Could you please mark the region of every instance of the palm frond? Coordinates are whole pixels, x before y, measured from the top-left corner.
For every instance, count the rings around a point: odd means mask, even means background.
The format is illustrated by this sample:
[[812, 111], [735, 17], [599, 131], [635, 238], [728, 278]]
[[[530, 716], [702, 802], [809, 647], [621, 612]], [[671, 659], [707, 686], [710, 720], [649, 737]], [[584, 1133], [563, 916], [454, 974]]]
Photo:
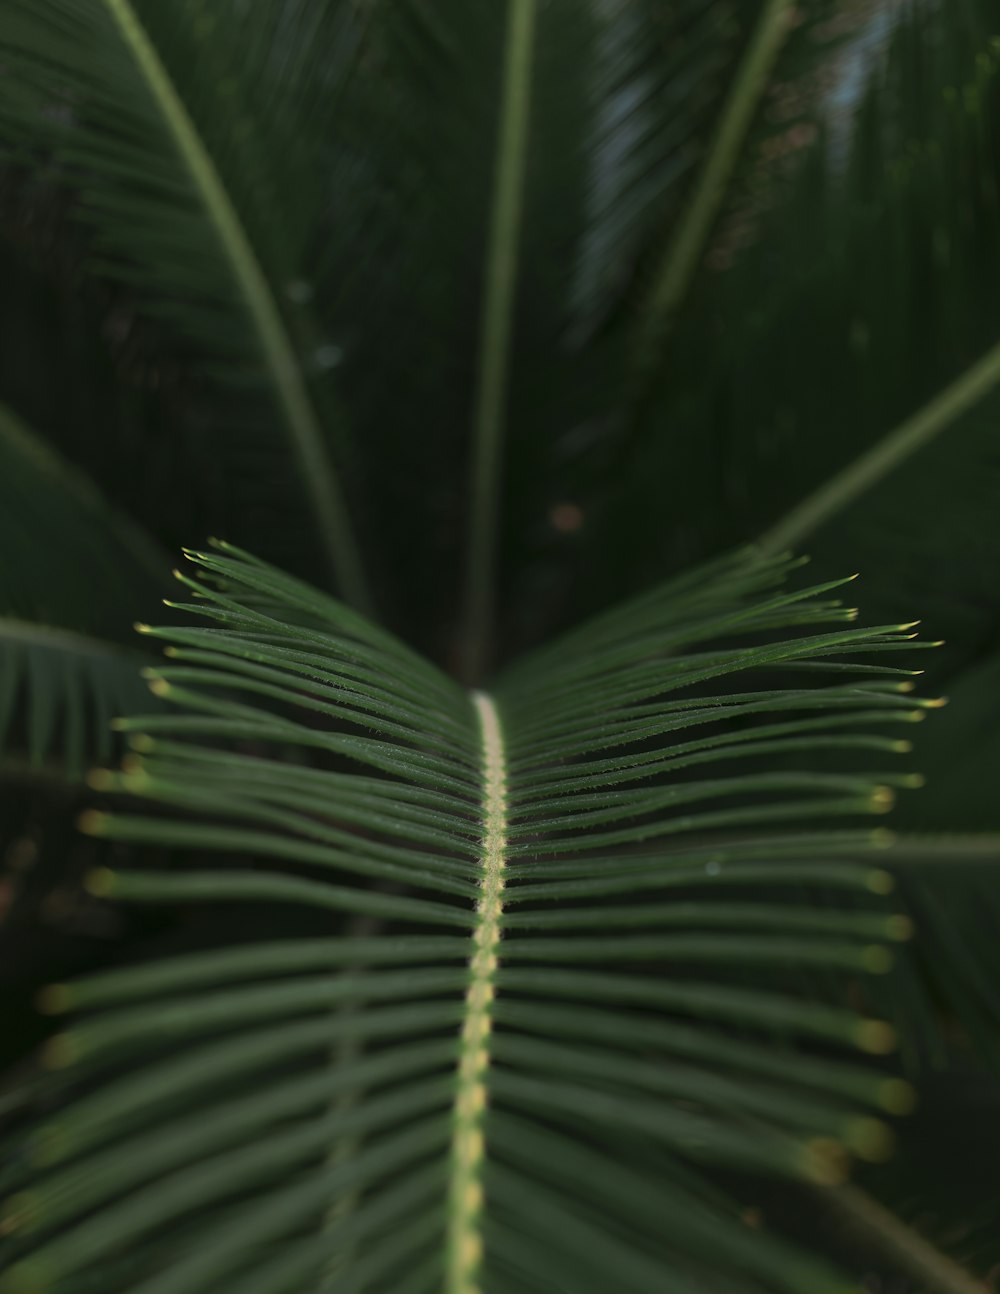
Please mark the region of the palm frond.
[[983, 1294], [989, 1287], [924, 1237], [916, 1228], [910, 1227], [869, 1195], [849, 1185], [842, 1185], [828, 1194], [826, 1203], [839, 1223], [876, 1249], [882, 1258], [917, 1282], [917, 1289], [926, 1290], [926, 1294]]
[[474, 681], [484, 672], [487, 645], [494, 633], [497, 526], [499, 520], [500, 472], [517, 264], [527, 150], [530, 94], [536, 19], [536, 0], [510, 0], [491, 228], [488, 245], [473, 433], [473, 464], [469, 511], [471, 519], [466, 586], [469, 654], [467, 676]]
[[886, 856], [899, 880], [903, 900], [919, 934], [907, 957], [919, 973], [930, 992], [902, 1003], [895, 1017], [910, 1039], [913, 1071], [923, 1070], [932, 1078], [934, 1071], [956, 1066], [983, 1065], [994, 1074], [1000, 1072], [1000, 1014], [994, 990], [1000, 967], [990, 934], [1000, 917], [993, 876], [1000, 861], [1000, 837], [989, 832], [940, 833], [901, 832]]
[[142, 675], [144, 660], [139, 652], [58, 628], [0, 617], [0, 776], [27, 773], [79, 783], [93, 763], [108, 760], [115, 748], [110, 722], [121, 714], [134, 712], [146, 695]]
[[[146, 632], [169, 643], [150, 686], [180, 711], [122, 722], [135, 754], [95, 783], [163, 806], [149, 815], [87, 814], [85, 829], [108, 840], [192, 847], [221, 855], [216, 869], [98, 871], [90, 890], [125, 900], [271, 905], [274, 938], [158, 962], [49, 989], [46, 1007], [78, 1016], [48, 1047], [49, 1064], [88, 1089], [47, 1117], [12, 1164], [9, 1225], [15, 1259], [0, 1288], [82, 1290], [93, 1280], [141, 1294], [318, 1289], [331, 1262], [347, 1263], [344, 1279], [372, 1289], [526, 1289], [621, 1290], [844, 1291], [842, 1278], [788, 1244], [746, 1228], [711, 1178], [718, 1167], [817, 1182], [839, 1181], [851, 1156], [879, 1158], [889, 1138], [878, 1114], [906, 1109], [909, 1090], [869, 1058], [892, 1049], [890, 1026], [844, 1005], [843, 992], [808, 1001], [790, 968], [817, 967], [835, 981], [884, 973], [905, 927], [887, 906], [881, 831], [802, 832], [884, 810], [906, 773], [787, 769], [781, 757], [836, 749], [892, 762], [902, 743], [886, 731], [921, 712], [884, 659], [915, 645], [898, 624], [860, 631], [828, 586], [785, 592], [789, 561], [739, 554], [646, 595], [508, 670], [491, 693], [469, 693], [355, 612], [223, 544], [192, 557], [189, 610], [210, 623]], [[283, 940], [281, 912], [306, 907], [327, 925], [323, 938]], [[825, 682], [789, 688], [783, 671], [798, 664]], [[346, 923], [359, 913], [377, 922], [374, 932], [352, 935]], [[790, 897], [806, 891], [833, 897], [821, 908]]]
[[0, 405], [0, 550], [6, 555], [0, 574], [0, 613], [27, 619], [37, 619], [68, 628], [124, 636], [136, 614], [166, 587], [170, 561], [141, 527], [109, 507], [92, 481], [72, 466], [6, 407]]
[[765, 551], [783, 551], [790, 546], [795, 546], [888, 475], [903, 461], [950, 427], [967, 411], [992, 392], [1000, 381], [1000, 347], [999, 343], [951, 384], [905, 421], [801, 502], [785, 517], [761, 537], [760, 542]]
[[[937, 581], [911, 554], [924, 551], [921, 499], [948, 508], [948, 492], [932, 488], [943, 470], [960, 471], [966, 485], [991, 468], [986, 430], [995, 415], [996, 331], [989, 290], [996, 254], [993, 232], [998, 157], [992, 124], [996, 66], [991, 10], [976, 2], [946, 18], [934, 4], [900, 6], [885, 51], [865, 72], [849, 128], [828, 113], [813, 122], [814, 141], [793, 148], [789, 165], [768, 178], [769, 202], [738, 235], [722, 237], [702, 266], [642, 428], [637, 431], [622, 496], [630, 503], [601, 519], [616, 538], [615, 562], [628, 552], [634, 568], [670, 569], [770, 531], [777, 547], [807, 535], [814, 556], [863, 566], [866, 552], [878, 551], [880, 585], [934, 597]], [[691, 483], [691, 490], [663, 513], [662, 494], [677, 478]], [[953, 528], [960, 533], [965, 495], [959, 492]], [[602, 558], [586, 552], [591, 580]], [[578, 490], [585, 507], [590, 497], [581, 480]], [[883, 606], [883, 588], [868, 603]]]
[[[311, 122], [317, 74], [302, 71], [310, 43], [316, 39], [315, 16], [307, 6], [258, 5], [251, 16], [232, 3], [209, 15], [197, 4], [167, 9], [138, 0], [89, 0], [82, 5], [56, 0], [8, 5], [0, 50], [16, 77], [16, 90], [4, 102], [7, 136], [23, 149], [47, 144], [54, 151], [55, 175], [79, 193], [79, 212], [95, 229], [94, 257], [102, 273], [130, 282], [143, 295], [146, 310], [198, 345], [204, 367], [245, 387], [260, 373], [284, 431], [324, 550], [347, 596], [361, 602], [368, 596], [341, 483], [333, 464], [329, 398], [310, 377], [304, 351], [310, 332], [295, 285], [304, 281], [303, 265], [327, 198], [316, 178], [324, 121]], [[323, 35], [335, 39], [335, 23], [329, 22]]]
[[69, 464], [11, 412], [0, 405], [0, 548], [7, 556], [0, 571], [0, 771], [50, 772], [77, 782], [95, 759], [107, 759], [113, 749], [109, 722], [118, 714], [133, 711], [143, 696], [141, 653], [122, 645], [138, 607], [151, 606], [165, 586], [170, 564], [140, 526], [110, 510], [93, 483]]
[[632, 361], [642, 381], [647, 381], [649, 368], [655, 368], [664, 334], [695, 277], [715, 221], [726, 196], [727, 184], [740, 158], [746, 136], [768, 88], [775, 63], [790, 32], [795, 15], [790, 0], [767, 0], [761, 9], [734, 76], [710, 146], [706, 149], [694, 187], [653, 275], [643, 322], [634, 346]]

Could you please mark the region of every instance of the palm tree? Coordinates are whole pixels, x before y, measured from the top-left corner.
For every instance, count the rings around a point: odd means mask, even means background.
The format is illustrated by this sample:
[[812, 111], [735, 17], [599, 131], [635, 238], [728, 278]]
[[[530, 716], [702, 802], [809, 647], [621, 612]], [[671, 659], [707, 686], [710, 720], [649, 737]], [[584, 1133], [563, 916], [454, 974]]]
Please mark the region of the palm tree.
[[0, 427], [0, 751], [6, 798], [8, 961], [39, 1005], [11, 1010], [3, 1111], [9, 1116], [4, 1291], [303, 1294], [319, 1291], [813, 1292], [981, 1290], [999, 1258], [993, 1137], [997, 1065], [995, 832], [997, 471], [991, 415], [999, 409], [997, 51], [991, 6], [621, 0], [175, 0], [2, 0], [4, 346]]

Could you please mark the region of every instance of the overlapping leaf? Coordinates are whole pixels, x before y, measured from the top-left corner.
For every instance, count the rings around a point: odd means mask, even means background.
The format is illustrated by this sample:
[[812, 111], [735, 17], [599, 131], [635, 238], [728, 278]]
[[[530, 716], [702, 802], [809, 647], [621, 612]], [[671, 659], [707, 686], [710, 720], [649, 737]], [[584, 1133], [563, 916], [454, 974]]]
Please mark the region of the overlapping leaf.
[[[191, 344], [200, 369], [270, 403], [272, 421], [252, 430], [253, 403], [243, 404], [243, 434], [272, 465], [275, 490], [293, 465], [300, 498], [308, 502], [315, 532], [347, 595], [363, 602], [367, 590], [332, 454], [335, 426], [344, 427], [323, 377], [336, 361], [306, 309], [312, 291], [302, 267], [318, 236], [317, 219], [329, 198], [322, 181], [323, 126], [332, 98], [317, 93], [338, 62], [335, 49], [349, 62], [355, 43], [352, 21], [324, 16], [309, 6], [257, 5], [250, 16], [237, 4], [209, 7], [196, 0], [166, 9], [137, 0], [45, 0], [39, 3], [8, 4], [0, 46], [14, 78], [0, 110], [4, 152], [23, 164], [34, 147], [51, 152], [50, 176], [75, 189], [78, 212], [95, 232], [90, 261], [108, 277], [134, 286], [144, 311]], [[281, 427], [283, 455], [273, 455]]]
[[[111, 512], [92, 483], [69, 465], [9, 411], [0, 406], [0, 548], [7, 556], [0, 574], [0, 754], [24, 759], [35, 769], [51, 759], [60, 773], [80, 779], [92, 760], [110, 755], [110, 721], [117, 712], [131, 710], [141, 701], [141, 653], [121, 644], [139, 606], [152, 601], [169, 568], [145, 532]], [[39, 526], [39, 507], [49, 511], [45, 523]]]
[[[148, 632], [167, 641], [169, 660], [150, 681], [179, 711], [123, 723], [135, 747], [122, 772], [99, 774], [97, 787], [133, 792], [161, 808], [122, 816], [88, 815], [85, 828], [109, 838], [217, 852], [217, 867], [96, 873], [90, 888], [121, 899], [271, 905], [274, 938], [149, 964], [48, 990], [47, 1008], [77, 1014], [47, 1053], [73, 1100], [59, 1102], [10, 1164], [8, 1213], [16, 1258], [4, 1290], [128, 1290], [135, 1294], [333, 1289], [646, 1290], [841, 1290], [837, 1275], [778, 1241], [747, 1230], [705, 1174], [718, 1167], [824, 1182], [840, 1179], [849, 1156], [879, 1157], [889, 1137], [877, 1114], [907, 1107], [908, 1089], [864, 1057], [892, 1047], [886, 1023], [802, 994], [801, 967], [861, 979], [884, 972], [907, 925], [886, 906], [879, 831], [815, 832], [816, 826], [881, 811], [908, 774], [891, 771], [916, 708], [898, 655], [913, 642], [904, 625], [858, 630], [827, 588], [786, 592], [787, 561], [737, 555], [652, 593], [521, 663], [488, 694], [467, 692], [355, 612], [225, 545], [184, 576], [203, 624]], [[865, 751], [877, 772], [806, 772], [811, 751]], [[328, 930], [317, 938], [282, 939], [283, 912], [307, 907]]]

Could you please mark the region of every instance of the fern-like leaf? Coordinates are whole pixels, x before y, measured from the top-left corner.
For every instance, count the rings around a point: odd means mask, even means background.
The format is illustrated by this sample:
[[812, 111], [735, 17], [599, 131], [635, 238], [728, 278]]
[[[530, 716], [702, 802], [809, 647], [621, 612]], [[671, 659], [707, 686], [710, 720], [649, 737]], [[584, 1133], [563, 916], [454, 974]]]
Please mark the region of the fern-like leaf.
[[[512, 668], [490, 693], [469, 693], [353, 611], [225, 545], [191, 557], [201, 576], [183, 576], [203, 625], [146, 631], [170, 645], [150, 684], [180, 710], [125, 723], [135, 754], [95, 784], [162, 805], [147, 816], [88, 814], [84, 826], [102, 837], [217, 852], [217, 868], [97, 872], [90, 888], [121, 900], [271, 904], [275, 938], [111, 972], [46, 992], [46, 1007], [78, 1016], [48, 1047], [49, 1064], [87, 1089], [52, 1113], [13, 1162], [8, 1223], [18, 1255], [0, 1289], [129, 1289], [131, 1294], [268, 1293], [332, 1288], [378, 1290], [621, 1290], [842, 1291], [843, 1281], [818, 1261], [743, 1225], [709, 1179], [718, 1166], [818, 1182], [839, 1181], [851, 1156], [880, 1156], [889, 1136], [877, 1114], [906, 1106], [906, 1086], [862, 1058], [891, 1048], [891, 1028], [842, 1004], [806, 1000], [790, 967], [861, 979], [885, 970], [905, 925], [887, 908], [878, 830], [803, 834], [804, 827], [882, 811], [906, 774], [812, 773], [794, 764], [810, 751], [847, 749], [890, 762], [902, 744], [885, 730], [920, 713], [881, 654], [914, 645], [902, 625], [859, 630], [827, 587], [785, 592], [788, 562], [740, 554], [649, 594]], [[312, 910], [319, 937], [281, 939], [283, 911]], [[794, 898], [805, 890], [842, 898], [822, 906]]]
[[[140, 0], [14, 1], [6, 7], [0, 52], [16, 73], [16, 87], [0, 111], [8, 136], [7, 153], [26, 140], [53, 149], [56, 177], [77, 189], [79, 213], [96, 233], [92, 261], [101, 272], [137, 288], [148, 313], [197, 345], [202, 367], [246, 389], [261, 384], [274, 404], [322, 545], [348, 599], [365, 602], [367, 590], [338, 472], [332, 460], [331, 414], [305, 360], [314, 330], [303, 317], [302, 267], [326, 199], [316, 179], [318, 131], [307, 115], [316, 75], [304, 66], [310, 44], [317, 39], [315, 15], [274, 4], [256, 6], [251, 19], [234, 4], [209, 7], [197, 0], [166, 8]], [[323, 34], [333, 41], [335, 22], [329, 21]]]
[[95, 760], [108, 760], [112, 751], [110, 722], [117, 714], [133, 712], [143, 696], [141, 652], [122, 645], [138, 607], [150, 603], [167, 584], [169, 562], [141, 527], [111, 510], [89, 478], [68, 463], [9, 410], [0, 405], [0, 550], [6, 555], [0, 573], [0, 766], [6, 771], [54, 774], [77, 782]]

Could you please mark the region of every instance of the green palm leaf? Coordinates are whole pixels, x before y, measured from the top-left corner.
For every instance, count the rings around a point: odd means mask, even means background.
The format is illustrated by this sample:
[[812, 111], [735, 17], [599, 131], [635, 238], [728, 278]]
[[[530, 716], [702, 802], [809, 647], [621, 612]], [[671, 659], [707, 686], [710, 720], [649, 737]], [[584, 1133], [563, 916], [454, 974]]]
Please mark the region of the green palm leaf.
[[111, 721], [121, 714], [133, 712], [143, 703], [142, 654], [110, 643], [54, 628], [0, 617], [0, 771], [5, 775], [24, 773], [48, 774], [79, 782], [96, 760], [108, 760], [114, 749]]
[[170, 561], [143, 529], [123, 515], [112, 511], [91, 479], [70, 464], [8, 408], [0, 404], [0, 548], [6, 556], [0, 571], [0, 614], [42, 620], [76, 630], [123, 634], [153, 593], [166, 586]]
[[[319, 34], [310, 11], [288, 14], [279, 3], [256, 7], [252, 24], [231, 4], [212, 14], [196, 2], [166, 9], [137, 0], [89, 0], [83, 5], [57, 0], [8, 5], [0, 49], [17, 74], [16, 91], [4, 101], [10, 140], [50, 141], [61, 178], [79, 188], [79, 213], [96, 228], [95, 256], [103, 273], [133, 284], [144, 295], [146, 310], [196, 342], [203, 365], [245, 387], [259, 371], [280, 418], [325, 553], [349, 598], [364, 602], [367, 592], [339, 478], [332, 462], [328, 419], [302, 353], [309, 333], [295, 290], [325, 196], [315, 180], [322, 126], [309, 120], [314, 76], [305, 65], [306, 53]], [[336, 22], [321, 23], [323, 37], [336, 38]], [[268, 114], [259, 109], [264, 101], [277, 106]]]
[[[883, 811], [906, 774], [789, 769], [796, 752], [859, 751], [885, 766], [906, 743], [888, 733], [920, 713], [893, 658], [913, 642], [902, 625], [857, 630], [828, 586], [785, 592], [789, 561], [737, 554], [587, 625], [502, 675], [492, 693], [467, 692], [357, 613], [223, 544], [216, 553], [190, 554], [200, 577], [184, 576], [203, 624], [158, 631], [171, 659], [150, 680], [180, 711], [121, 723], [135, 747], [122, 772], [100, 774], [97, 787], [135, 793], [171, 812], [118, 817], [88, 813], [85, 829], [109, 839], [217, 852], [218, 867], [96, 873], [91, 889], [124, 900], [270, 904], [275, 939], [165, 960], [48, 990], [46, 1006], [78, 1016], [49, 1046], [49, 1064], [89, 1089], [48, 1116], [10, 1172], [10, 1221], [18, 1256], [3, 1290], [127, 1288], [135, 1294], [342, 1289], [619, 1289], [842, 1290], [842, 1279], [788, 1245], [745, 1229], [711, 1180], [718, 1167], [817, 1182], [839, 1181], [851, 1156], [879, 1157], [888, 1141], [878, 1113], [906, 1108], [907, 1087], [862, 1058], [892, 1047], [889, 1025], [845, 1007], [839, 995], [810, 1002], [788, 970], [811, 966], [836, 980], [882, 974], [907, 926], [888, 909], [879, 830], [804, 834], [801, 828]], [[308, 908], [328, 931], [316, 939], [281, 939], [282, 912]], [[808, 891], [831, 900], [820, 907], [792, 897]]]
[[110, 720], [120, 713], [133, 712], [143, 699], [142, 654], [122, 645], [137, 608], [150, 603], [165, 583], [169, 565], [152, 540], [129, 519], [111, 512], [91, 481], [61, 458], [10, 411], [0, 406], [0, 548], [7, 556], [0, 571], [0, 758], [4, 771], [46, 771], [78, 781], [95, 759], [108, 759], [112, 750]]

